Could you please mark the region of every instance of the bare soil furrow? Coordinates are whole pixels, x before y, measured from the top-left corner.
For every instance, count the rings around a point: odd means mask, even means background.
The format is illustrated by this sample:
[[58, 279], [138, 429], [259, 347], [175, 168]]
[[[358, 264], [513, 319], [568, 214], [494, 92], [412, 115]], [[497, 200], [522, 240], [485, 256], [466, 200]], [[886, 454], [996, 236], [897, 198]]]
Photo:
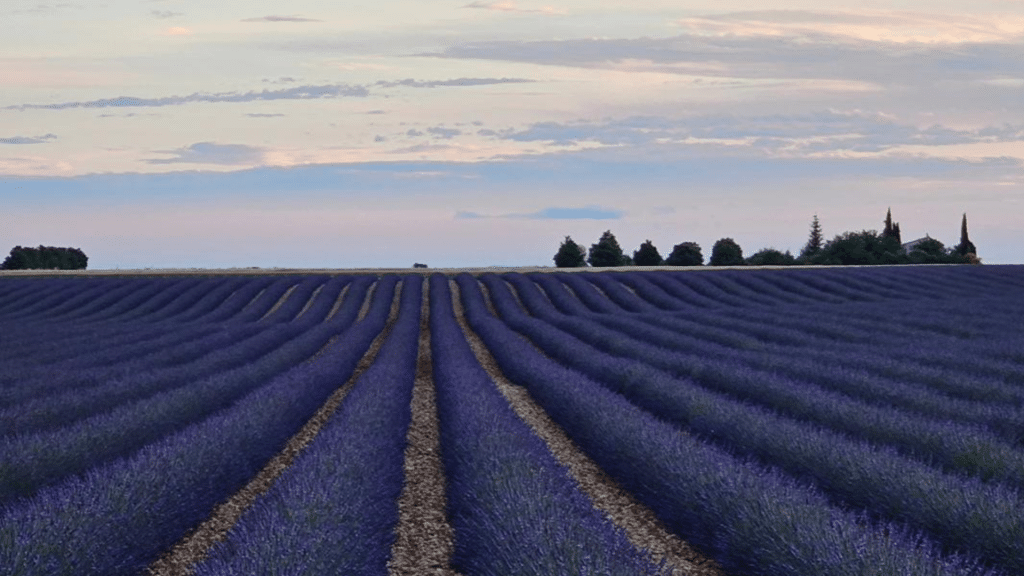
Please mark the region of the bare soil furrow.
[[546, 443], [557, 460], [568, 469], [570, 475], [599, 510], [625, 532], [630, 542], [639, 549], [648, 552], [656, 562], [663, 562], [673, 576], [726, 576], [714, 561], [695, 550], [687, 543], [668, 531], [651, 510], [637, 501], [583, 453], [563, 431], [530, 396], [524, 388], [515, 385], [505, 377], [490, 352], [466, 321], [461, 303], [458, 285], [450, 280], [456, 316], [477, 358], [516, 413]]
[[327, 283], [319, 285], [308, 298], [305, 305], [295, 317], [293, 320], [299, 319], [313, 304], [319, 294], [323, 289]]
[[412, 400], [412, 412], [404, 465], [406, 480], [398, 502], [399, 520], [388, 568], [391, 576], [417, 576], [421, 575], [452, 576], [458, 574], [450, 568], [450, 560], [454, 549], [453, 532], [446, 515], [445, 477], [440, 454], [440, 440], [431, 355], [429, 321], [429, 284], [424, 281], [416, 375]]
[[351, 287], [351, 283], [344, 286], [339, 295], [334, 305], [331, 310], [327, 315], [323, 322], [329, 321], [337, 312], [340, 308], [348, 292]]
[[265, 319], [271, 315], [279, 309], [287, 300], [291, 295], [297, 288], [299, 284], [295, 284], [289, 288], [271, 308], [271, 309], [264, 314], [259, 320], [261, 321]]
[[374, 340], [357, 365], [351, 377], [329, 397], [308, 422], [288, 441], [283, 449], [244, 487], [216, 508], [210, 517], [171, 549], [168, 553], [148, 567], [148, 573], [152, 576], [190, 576], [194, 571], [194, 567], [206, 557], [209, 551], [216, 543], [225, 539], [229, 531], [258, 497], [268, 491], [276, 480], [315, 437], [335, 412], [362, 373], [372, 365], [381, 347], [386, 340], [396, 322], [400, 301], [401, 281], [397, 286], [387, 322], [384, 329]]

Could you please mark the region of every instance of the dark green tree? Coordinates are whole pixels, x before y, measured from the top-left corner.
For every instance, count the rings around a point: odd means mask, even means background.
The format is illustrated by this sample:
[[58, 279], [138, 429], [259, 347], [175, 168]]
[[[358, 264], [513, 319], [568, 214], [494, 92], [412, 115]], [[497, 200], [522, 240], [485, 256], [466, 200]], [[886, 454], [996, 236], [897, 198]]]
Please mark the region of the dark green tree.
[[704, 259], [699, 245], [694, 242], [684, 242], [674, 246], [670, 254], [665, 260], [664, 264], [670, 266], [699, 266], [703, 265]]
[[807, 242], [801, 251], [799, 258], [800, 262], [807, 262], [820, 252], [824, 244], [824, 240], [820, 223], [817, 215], [815, 214], [812, 221], [810, 234]]
[[924, 240], [915, 245], [908, 255], [910, 262], [916, 264], [952, 263], [954, 260], [950, 255], [941, 241], [927, 236]]
[[959, 244], [954, 249], [955, 253], [960, 256], [967, 256], [968, 254], [972, 254], [976, 255], [977, 253], [975, 245], [969, 240], [968, 233], [966, 213], [963, 214], [961, 229], [961, 235]]
[[797, 263], [797, 259], [787, 250], [785, 253], [773, 248], [766, 248], [759, 251], [746, 259], [746, 264], [754, 266], [776, 266], [793, 265]]
[[3, 269], [86, 269], [88, 260], [87, 256], [79, 248], [61, 248], [41, 246], [35, 248], [15, 246], [0, 266]]
[[635, 266], [660, 266], [663, 262], [661, 255], [657, 249], [650, 240], [646, 240], [643, 244], [641, 244], [638, 250], [634, 251], [632, 261]]
[[713, 266], [732, 266], [745, 264], [741, 247], [731, 238], [722, 238], [716, 242], [713, 246], [709, 264]]
[[615, 237], [610, 230], [604, 232], [598, 242], [592, 245], [589, 251], [589, 255], [587, 261], [592, 267], [613, 267], [626, 265], [628, 258], [623, 252]]
[[570, 236], [566, 236], [554, 258], [555, 266], [562, 268], [586, 267], [585, 249], [573, 241]]
[[888, 208], [886, 217], [884, 221], [884, 229], [879, 237], [884, 241], [886, 250], [884, 251], [895, 253], [899, 252], [901, 244], [901, 236], [899, 224], [892, 221], [891, 208]]

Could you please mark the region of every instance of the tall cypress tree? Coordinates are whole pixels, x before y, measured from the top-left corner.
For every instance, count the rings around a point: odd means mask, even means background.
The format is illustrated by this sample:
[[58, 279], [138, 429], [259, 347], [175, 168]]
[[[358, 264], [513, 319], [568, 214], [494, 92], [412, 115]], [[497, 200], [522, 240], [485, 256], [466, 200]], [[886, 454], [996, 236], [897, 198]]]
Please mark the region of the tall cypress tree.
[[799, 258], [802, 260], [808, 260], [820, 252], [824, 244], [823, 236], [821, 226], [817, 214], [815, 214], [812, 221], [810, 235], [808, 241], [801, 251]]
[[960, 242], [955, 249], [955, 252], [960, 255], [964, 256], [968, 254], [976, 254], [976, 246], [969, 240], [968, 233], [966, 213], [963, 214], [961, 229], [961, 235]]

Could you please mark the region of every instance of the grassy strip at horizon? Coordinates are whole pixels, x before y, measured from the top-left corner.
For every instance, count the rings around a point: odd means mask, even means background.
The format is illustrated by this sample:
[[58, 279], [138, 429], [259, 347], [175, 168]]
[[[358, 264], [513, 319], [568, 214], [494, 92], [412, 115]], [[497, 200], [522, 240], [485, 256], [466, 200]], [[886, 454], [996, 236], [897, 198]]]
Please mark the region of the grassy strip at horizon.
[[799, 423], [766, 410], [730, 399], [630, 359], [612, 357], [541, 320], [529, 318], [516, 304], [507, 286], [495, 277], [482, 276], [480, 281], [491, 284], [491, 297], [503, 320], [543, 349], [545, 353], [622, 395], [653, 415], [714, 440], [727, 449], [758, 458], [767, 465], [777, 466], [801, 480], [813, 482], [838, 502], [923, 530], [950, 549], [975, 555], [996, 566], [1015, 572], [1024, 572], [1024, 500], [1015, 489], [941, 472], [921, 462], [903, 457], [890, 448], [879, 447], [815, 426]]
[[404, 454], [417, 356], [423, 277], [406, 275], [402, 282], [398, 319], [371, 366], [358, 379], [339, 407], [313, 440], [266, 493], [259, 497], [220, 543], [212, 547], [206, 560], [196, 566], [195, 575], [304, 574], [349, 574], [388, 576], [387, 564], [398, 518], [397, 501], [403, 485]]
[[600, 384], [543, 356], [516, 332], [488, 312], [480, 286], [474, 278], [458, 276], [468, 320], [487, 345], [508, 378], [529, 390], [531, 395], [591, 458], [657, 515], [670, 529], [722, 564], [726, 570], [753, 576], [858, 576], [882, 573], [909, 576], [994, 576], [1003, 573], [982, 568], [968, 560], [940, 554], [934, 544], [897, 525], [866, 523], [864, 517], [833, 506], [819, 491], [797, 483], [792, 478], [748, 460], [739, 459], [713, 445], [681, 432], [677, 427], [652, 416]]
[[[335, 323], [305, 325], [301, 322], [295, 325], [283, 324], [276, 331], [266, 332], [258, 349], [251, 346], [240, 356], [231, 349], [212, 356], [225, 359], [237, 367], [194, 381], [180, 381], [178, 386], [118, 407], [114, 410], [75, 422], [69, 427], [21, 436], [0, 439], [0, 502], [29, 495], [41, 487], [109, 460], [130, 454], [142, 446], [229, 405], [244, 394], [316, 353], [333, 336], [344, 333], [352, 328]], [[362, 303], [354, 303], [349, 307], [357, 310]]]
[[338, 386], [347, 381], [376, 336], [385, 328], [397, 279], [383, 277], [368, 315], [327, 348], [315, 362], [300, 364], [221, 411], [146, 446], [129, 457], [111, 462], [41, 491], [32, 498], [7, 506], [0, 518], [0, 567], [23, 576], [131, 576], [141, 571], [211, 513], [214, 507], [249, 481], [308, 420]]
[[[176, 348], [167, 348], [149, 357], [148, 361], [136, 360], [125, 366], [115, 366], [106, 371], [95, 371], [89, 375], [91, 386], [74, 385], [66, 380], [56, 382], [65, 392], [33, 397], [0, 410], [0, 436], [31, 433], [68, 425], [75, 421], [115, 407], [126, 402], [169, 390], [248, 362], [251, 357], [271, 352], [284, 342], [280, 328], [261, 324], [226, 326], [207, 337], [193, 339]], [[303, 319], [302, 326], [311, 326], [321, 322], [347, 280], [343, 279], [334, 284], [319, 302], [310, 307]], [[54, 387], [54, 373], [43, 374], [47, 387], [37, 380], [26, 379], [20, 383], [23, 391], [32, 391]], [[348, 308], [354, 312], [362, 304], [362, 294], [357, 292]]]
[[432, 354], [441, 437], [442, 457], [446, 470], [449, 516], [456, 535], [452, 568], [468, 576], [519, 574], [578, 574], [653, 575], [662, 573], [645, 554], [632, 547], [623, 532], [601, 514], [570, 477], [538, 436], [517, 416], [473, 354], [456, 319], [447, 276], [430, 275], [430, 321]]

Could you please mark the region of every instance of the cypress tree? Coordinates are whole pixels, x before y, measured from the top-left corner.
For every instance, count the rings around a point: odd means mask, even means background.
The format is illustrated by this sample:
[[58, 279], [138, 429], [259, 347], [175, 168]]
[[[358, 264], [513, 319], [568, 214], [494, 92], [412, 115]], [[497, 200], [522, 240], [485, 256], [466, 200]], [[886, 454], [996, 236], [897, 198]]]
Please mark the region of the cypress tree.
[[801, 251], [799, 259], [805, 261], [820, 253], [824, 243], [821, 226], [817, 215], [815, 214], [812, 221], [810, 234], [808, 241]]
[[968, 233], [966, 213], [963, 214], [961, 229], [961, 235], [960, 242], [955, 249], [956, 253], [962, 256], [966, 256], [968, 254], [977, 254], [975, 245], [969, 240]]

